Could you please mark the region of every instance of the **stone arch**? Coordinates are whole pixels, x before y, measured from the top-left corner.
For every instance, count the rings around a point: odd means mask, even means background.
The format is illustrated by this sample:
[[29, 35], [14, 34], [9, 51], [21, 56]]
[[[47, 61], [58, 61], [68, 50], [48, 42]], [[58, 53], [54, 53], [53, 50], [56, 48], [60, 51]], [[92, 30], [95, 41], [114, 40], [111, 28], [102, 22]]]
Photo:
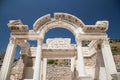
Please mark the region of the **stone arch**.
[[50, 29], [60, 27], [60, 28], [64, 28], [70, 31], [75, 35], [73, 36], [76, 36], [80, 34], [84, 34], [84, 33], [83, 29], [85, 25], [84, 24], [80, 19], [70, 14], [64, 13], [55, 13], [54, 16], [54, 18], [52, 18], [51, 19], [50, 14], [48, 14], [44, 16], [43, 16], [36, 20], [36, 21], [33, 25], [33, 30], [40, 35], [40, 37], [44, 39], [45, 33]]
[[[78, 67], [79, 65], [78, 70], [79, 70], [78, 73], [79, 77], [82, 76], [86, 76], [86, 74], [84, 66], [84, 62], [82, 52], [82, 42], [79, 37], [80, 34], [84, 34], [85, 33], [84, 31], [84, 27], [86, 27], [82, 21], [76, 17], [70, 14], [64, 13], [55, 13], [54, 16], [54, 18], [52, 18], [51, 19], [50, 14], [48, 14], [38, 19], [33, 25], [33, 29], [35, 33], [39, 35], [40, 41], [39, 39], [40, 43], [40, 45], [38, 41], [38, 43], [40, 47], [37, 48], [41, 48], [44, 38], [46, 32], [51, 29], [54, 28], [61, 27], [59, 28], [64, 28], [68, 30], [73, 33], [73, 34], [75, 37], [75, 38], [77, 45], [77, 60], [81, 63], [78, 63]], [[40, 58], [36, 56], [36, 59], [36, 60], [41, 61], [38, 59], [37, 58]], [[40, 52], [36, 53], [40, 55]], [[36, 74], [37, 72], [37, 68], [35, 72]], [[36, 78], [36, 76], [33, 77]], [[72, 72], [74, 72], [73, 70]], [[34, 75], [36, 75], [35, 73]]]
[[[87, 51], [91, 49], [92, 49], [92, 47], [96, 48], [96, 44], [100, 44], [101, 45], [99, 51], [97, 51], [97, 52], [102, 54], [105, 67], [102, 68], [103, 73], [107, 73], [105, 75], [107, 79], [111, 80], [112, 78], [111, 74], [113, 74], [117, 75], [117, 71], [115, 65], [112, 55], [112, 54], [108, 40], [108, 38], [106, 32], [108, 28], [108, 21], [97, 21], [95, 25], [84, 25], [81, 20], [74, 16], [70, 14], [64, 13], [55, 13], [53, 18], [50, 17], [50, 14], [44, 16], [38, 19], [34, 24], [33, 30], [29, 30], [27, 25], [25, 25], [19, 20], [13, 20], [9, 21], [8, 26], [11, 30], [12, 31], [10, 35], [11, 36], [9, 42], [5, 56], [5, 58], [3, 64], [4, 66], [1, 67], [0, 76], [0, 80], [9, 80], [10, 71], [10, 67], [11, 68], [15, 51], [16, 45], [19, 45], [24, 48], [23, 51], [24, 54], [29, 56], [29, 55], [25, 53], [29, 53], [30, 47], [26, 40], [37, 40], [37, 45], [35, 54], [35, 65], [34, 69], [33, 80], [40, 80], [41, 76], [40, 71], [41, 73], [41, 63], [43, 58], [42, 57], [42, 45], [45, 33], [50, 29], [53, 28], [59, 27], [67, 29], [72, 32], [75, 36], [77, 44], [74, 49], [76, 49], [77, 53], [76, 51], [77, 54], [75, 58], [77, 61], [77, 66], [76, 64], [75, 67], [77, 68], [76, 71], [77, 74], [76, 79], [87, 79], [91, 80], [91, 78], [90, 78], [92, 75], [89, 77], [86, 73], [84, 63], [82, 47], [82, 40], [96, 40], [91, 43]], [[102, 57], [99, 64], [101, 65], [102, 63], [101, 64]], [[101, 75], [101, 73], [99, 77], [100, 78], [102, 79]], [[90, 53], [90, 54], [94, 51], [89, 51]], [[46, 58], [44, 61], [45, 61], [46, 64]], [[73, 72], [73, 68], [71, 71]], [[32, 69], [34, 68], [32, 67], [31, 67]], [[76, 62], [76, 61], [72, 61], [75, 62]], [[101, 67], [100, 65], [99, 68]], [[105, 78], [104, 80], [106, 80]], [[110, 57], [107, 57], [108, 56]], [[111, 65], [113, 66], [110, 66]]]

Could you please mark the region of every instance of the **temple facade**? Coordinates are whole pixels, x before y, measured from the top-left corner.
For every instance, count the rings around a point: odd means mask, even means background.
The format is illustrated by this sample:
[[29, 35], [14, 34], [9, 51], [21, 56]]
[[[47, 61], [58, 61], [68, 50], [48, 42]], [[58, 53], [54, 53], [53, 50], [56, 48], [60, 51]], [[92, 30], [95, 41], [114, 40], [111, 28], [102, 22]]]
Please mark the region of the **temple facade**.
[[[108, 34], [107, 36], [106, 32], [108, 29], [108, 21], [97, 21], [95, 25], [86, 25], [78, 18], [73, 15], [66, 13], [55, 13], [53, 18], [48, 14], [37, 19], [33, 25], [33, 29], [31, 30], [30, 31], [28, 25], [24, 25], [21, 20], [10, 20], [8, 24], [9, 29], [10, 28], [11, 32], [10, 37], [5, 56], [1, 69], [0, 74], [0, 80], [55, 80], [48, 77], [47, 78], [48, 73], [50, 75], [47, 71], [47, 63], [48, 59], [69, 59], [70, 61], [70, 65], [69, 76], [71, 77], [62, 79], [63, 80], [116, 80], [113, 75], [117, 75], [117, 72], [114, 60], [112, 55], [111, 48], [110, 49]], [[45, 34], [48, 30], [58, 27], [64, 28], [72, 32], [75, 37], [76, 44], [72, 44], [70, 38], [51, 38], [47, 39], [46, 43], [43, 43]], [[21, 57], [17, 62], [18, 63], [13, 63], [16, 47], [16, 46], [20, 46], [22, 48], [21, 49], [20, 53]], [[28, 41], [28, 40], [35, 41], [37, 41], [37, 47], [31, 47], [29, 42]], [[86, 40], [91, 41], [86, 45], [88, 46], [83, 46], [83, 41]], [[61, 71], [65, 71], [61, 67]], [[54, 79], [57, 80], [61, 80], [60, 78], [58, 79]]]

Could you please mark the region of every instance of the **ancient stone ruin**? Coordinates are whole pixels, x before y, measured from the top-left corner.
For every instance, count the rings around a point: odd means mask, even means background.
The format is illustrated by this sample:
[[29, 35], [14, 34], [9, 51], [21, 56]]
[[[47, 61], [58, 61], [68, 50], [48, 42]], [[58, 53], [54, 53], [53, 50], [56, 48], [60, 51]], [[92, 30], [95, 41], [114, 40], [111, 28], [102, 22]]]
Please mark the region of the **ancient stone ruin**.
[[[88, 25], [84, 24], [81, 20], [73, 15], [66, 13], [55, 13], [53, 18], [48, 14], [39, 18], [33, 25], [33, 29], [31, 30], [30, 31], [28, 26], [23, 24], [21, 20], [10, 20], [8, 24], [8, 28], [9, 27], [11, 31], [9, 43], [7, 47], [7, 48], [4, 60], [1, 68], [0, 75], [0, 80], [111, 80], [115, 79], [113, 75], [118, 75], [113, 57], [109, 43], [109, 39], [107, 34], [106, 33], [109, 24], [108, 21], [97, 21], [95, 25]], [[72, 32], [75, 37], [76, 44], [72, 44], [70, 38], [51, 38], [47, 39], [46, 43], [43, 43], [45, 34], [49, 29], [55, 28], [58, 27], [64, 28]], [[48, 59], [69, 59], [70, 61], [70, 65], [69, 67], [63, 66], [58, 68], [57, 66], [48, 66], [47, 63]], [[21, 47], [21, 58], [15, 63], [13, 63], [14, 56], [15, 54], [15, 50], [17, 45]], [[28, 40], [37, 41], [37, 47], [30, 47], [30, 42], [29, 44]], [[85, 46], [82, 45], [84, 40], [87, 40], [91, 42]]]

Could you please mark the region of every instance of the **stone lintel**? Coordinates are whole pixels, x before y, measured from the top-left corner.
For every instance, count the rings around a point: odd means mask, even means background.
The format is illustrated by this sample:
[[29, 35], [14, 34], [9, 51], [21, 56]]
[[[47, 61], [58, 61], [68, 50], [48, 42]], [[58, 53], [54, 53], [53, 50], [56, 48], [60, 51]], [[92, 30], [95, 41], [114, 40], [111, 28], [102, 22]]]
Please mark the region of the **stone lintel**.
[[119, 72], [115, 74], [110, 75], [112, 76], [114, 80], [120, 80], [120, 72]]
[[77, 80], [91, 80], [93, 79], [89, 76], [82, 76]]
[[[106, 39], [107, 37], [107, 35], [105, 34], [82, 34], [78, 37], [82, 40], [93, 40]], [[37, 40], [41, 37], [37, 34], [33, 34], [35, 33], [29, 35], [25, 34], [12, 34], [11, 37], [13, 37], [17, 39], [24, 40]], [[29, 34], [29, 33], [28, 32], [28, 34]]]
[[79, 37], [81, 40], [95, 40], [106, 39], [107, 37], [107, 35], [105, 34], [80, 34]]

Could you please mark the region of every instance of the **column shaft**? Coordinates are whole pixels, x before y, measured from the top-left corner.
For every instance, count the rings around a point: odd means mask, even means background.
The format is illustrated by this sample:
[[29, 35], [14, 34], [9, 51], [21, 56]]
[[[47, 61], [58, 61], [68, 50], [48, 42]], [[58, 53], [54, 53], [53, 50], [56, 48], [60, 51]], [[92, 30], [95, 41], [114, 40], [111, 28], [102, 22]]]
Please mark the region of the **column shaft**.
[[75, 64], [75, 57], [73, 58], [71, 58], [71, 80], [75, 79], [74, 78], [74, 74]]
[[46, 79], [47, 67], [47, 59], [45, 57], [43, 60], [43, 80], [47, 80]]
[[0, 80], [9, 80], [10, 69], [14, 59], [13, 60], [15, 52], [16, 44], [10, 43], [9, 42], [7, 49], [4, 59], [1, 70], [0, 75]]
[[96, 62], [97, 63], [95, 69], [95, 79], [100, 80], [107, 80], [107, 76], [104, 63], [102, 52], [100, 48], [95, 49], [97, 50], [96, 59], [97, 59]]
[[108, 41], [103, 41], [102, 46], [102, 52], [104, 61], [107, 74], [107, 76], [108, 80], [112, 80], [111, 74], [113, 74], [117, 73], [117, 72], [114, 60], [112, 54], [110, 46]]
[[41, 70], [40, 74], [41, 80], [43, 80], [43, 58], [41, 61]]
[[35, 65], [34, 70], [33, 80], [40, 80], [40, 74], [41, 64], [40, 66], [41, 62], [41, 56], [42, 46], [38, 44], [37, 49], [36, 57], [35, 61]]
[[75, 58], [71, 58], [71, 70], [73, 73], [75, 66]]
[[85, 76], [86, 74], [85, 70], [84, 61], [82, 50], [82, 45], [83, 44], [77, 46], [78, 61], [78, 76], [80, 77], [81, 76]]

